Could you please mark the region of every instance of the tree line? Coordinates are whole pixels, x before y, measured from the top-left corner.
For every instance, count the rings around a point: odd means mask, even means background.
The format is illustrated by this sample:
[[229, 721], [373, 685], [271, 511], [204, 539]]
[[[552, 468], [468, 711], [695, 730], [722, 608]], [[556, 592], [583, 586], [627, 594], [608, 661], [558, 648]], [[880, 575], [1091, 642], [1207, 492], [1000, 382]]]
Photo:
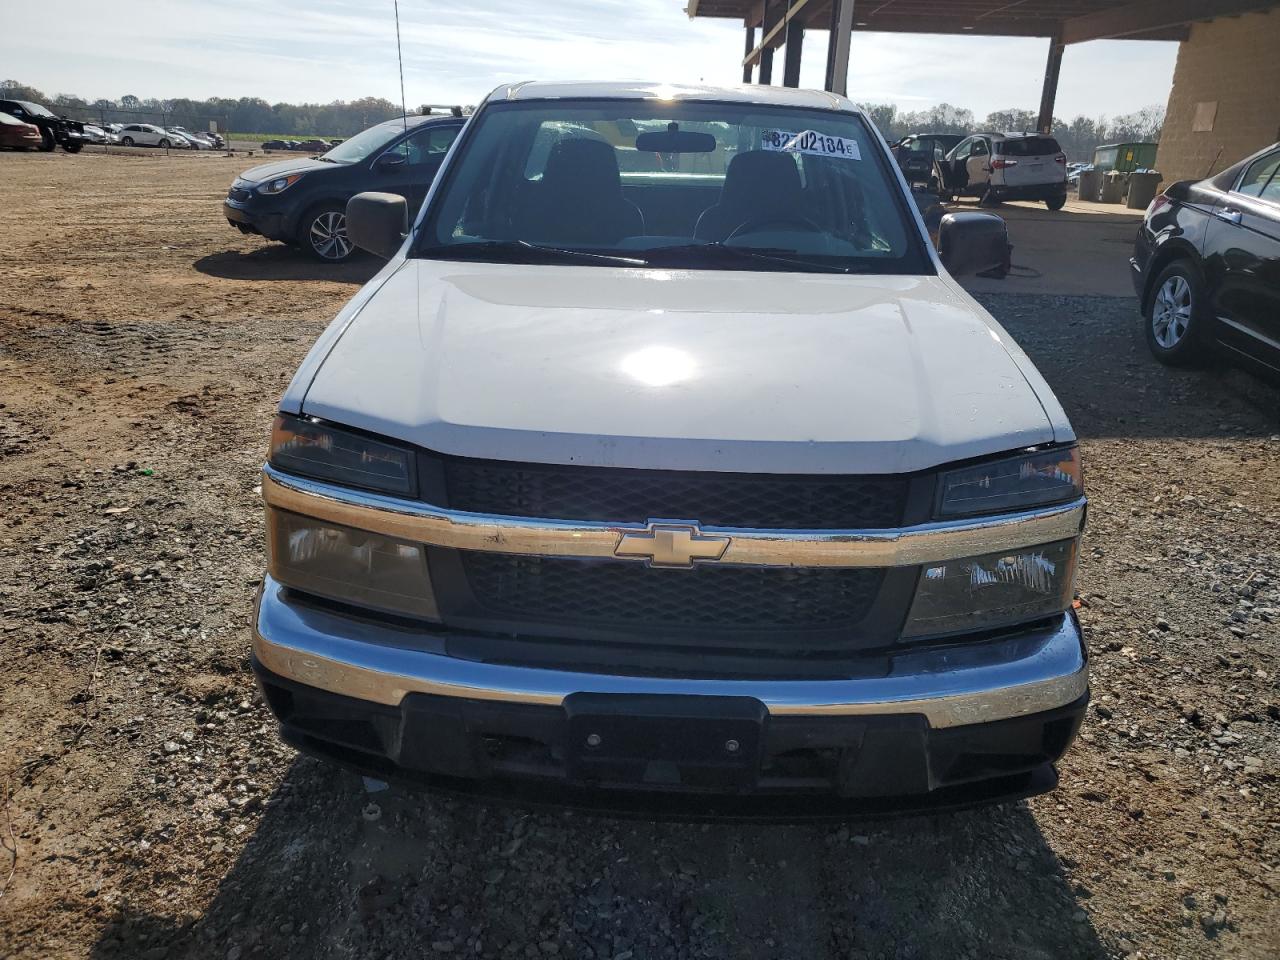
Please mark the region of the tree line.
[[[104, 98], [91, 101], [70, 94], [49, 95], [11, 79], [0, 84], [2, 97], [39, 102], [75, 118], [108, 122], [139, 122], [141, 113], [154, 116], [156, 122], [204, 129], [211, 118], [228, 131], [250, 134], [350, 136], [371, 125], [400, 115], [400, 106], [382, 98], [371, 97], [328, 103], [269, 103], [261, 98], [157, 99], [126, 95], [114, 100]], [[893, 104], [860, 104], [890, 143], [910, 133], [950, 133], [964, 135], [980, 130], [1007, 131], [1035, 130], [1038, 115], [1033, 111], [1012, 108], [991, 113], [979, 125], [972, 111], [945, 103], [919, 111], [903, 111]], [[1054, 118], [1053, 133], [1070, 159], [1087, 161], [1098, 144], [1120, 142], [1158, 142], [1165, 108], [1154, 106], [1114, 118], [1077, 116], [1069, 122]]]
[[6, 80], [0, 86], [0, 97], [41, 103], [56, 112], [76, 119], [110, 123], [148, 122], [206, 130], [209, 120], [217, 120], [220, 129], [240, 133], [314, 136], [350, 136], [374, 124], [401, 115], [401, 107], [383, 98], [371, 97], [328, 103], [270, 103], [260, 98], [156, 99], [127, 94], [118, 98], [89, 100], [70, 94], [47, 95], [42, 91], [13, 80]]
[[[979, 124], [972, 111], [945, 103], [920, 111], [901, 111], [893, 104], [860, 104], [890, 144], [912, 133], [942, 133], [965, 135], [980, 131], [1007, 132], [1036, 131], [1039, 114], [1035, 111], [1012, 108], [992, 112]], [[1132, 113], [1110, 118], [1102, 116], [1093, 119], [1079, 114], [1069, 122], [1054, 117], [1052, 133], [1070, 160], [1089, 161], [1095, 147], [1102, 144], [1132, 142], [1159, 142], [1166, 109], [1162, 106], [1149, 106]]]

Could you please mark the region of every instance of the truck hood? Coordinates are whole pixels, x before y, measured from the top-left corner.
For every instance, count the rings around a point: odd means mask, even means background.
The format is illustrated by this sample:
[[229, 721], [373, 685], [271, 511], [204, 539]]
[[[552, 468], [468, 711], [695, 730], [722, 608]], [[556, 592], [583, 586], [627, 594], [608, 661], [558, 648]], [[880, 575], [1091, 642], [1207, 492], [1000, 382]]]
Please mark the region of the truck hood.
[[285, 399], [303, 397], [302, 412], [446, 453], [479, 458], [624, 467], [783, 473], [898, 473], [1071, 437], [1065, 416], [1028, 360], [991, 317], [947, 278], [922, 276], [860, 276], [497, 264], [410, 260], [381, 274], [317, 344]]

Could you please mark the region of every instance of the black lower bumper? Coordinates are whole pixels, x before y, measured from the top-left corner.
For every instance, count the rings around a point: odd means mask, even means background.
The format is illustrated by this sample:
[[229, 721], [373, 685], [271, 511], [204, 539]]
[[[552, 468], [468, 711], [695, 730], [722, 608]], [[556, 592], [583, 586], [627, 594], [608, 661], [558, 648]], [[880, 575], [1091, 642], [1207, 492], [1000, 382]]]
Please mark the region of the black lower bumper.
[[283, 240], [288, 238], [288, 226], [282, 213], [270, 211], [257, 211], [223, 202], [223, 213], [230, 225], [244, 232], [256, 233], [270, 239]]
[[1020, 186], [992, 186], [991, 191], [995, 198], [1000, 200], [1023, 201], [1047, 201], [1066, 197], [1067, 193], [1066, 182], [1061, 183]]
[[1088, 696], [1056, 710], [984, 724], [932, 730], [923, 716], [770, 716], [760, 702], [747, 698], [572, 696], [560, 707], [410, 694], [397, 706], [386, 706], [330, 693], [278, 677], [254, 661], [254, 669], [285, 740], [302, 751], [377, 778], [529, 805], [567, 806], [644, 817], [794, 820], [884, 816], [967, 807], [1035, 795], [1053, 789], [1058, 780], [1052, 766], [1076, 737]]

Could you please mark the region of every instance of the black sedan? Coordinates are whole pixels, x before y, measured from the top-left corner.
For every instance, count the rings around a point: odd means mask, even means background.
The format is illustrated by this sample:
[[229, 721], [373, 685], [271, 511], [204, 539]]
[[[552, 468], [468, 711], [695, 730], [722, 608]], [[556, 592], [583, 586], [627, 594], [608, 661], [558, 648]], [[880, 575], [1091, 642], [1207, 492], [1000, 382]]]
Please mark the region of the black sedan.
[[222, 207], [229, 224], [243, 232], [295, 244], [312, 256], [325, 262], [342, 262], [355, 251], [347, 237], [345, 213], [347, 200], [361, 191], [385, 191], [405, 196], [413, 212], [420, 206], [440, 166], [464, 122], [462, 118], [420, 116], [394, 119], [371, 127], [318, 157], [283, 159], [249, 169], [234, 180]]
[[1280, 146], [1278, 142], [1207, 180], [1175, 182], [1150, 204], [1136, 241], [1132, 265], [1135, 288], [1140, 299], [1149, 347], [1159, 361], [1173, 365], [1197, 365], [1218, 351], [1260, 372], [1280, 375]]

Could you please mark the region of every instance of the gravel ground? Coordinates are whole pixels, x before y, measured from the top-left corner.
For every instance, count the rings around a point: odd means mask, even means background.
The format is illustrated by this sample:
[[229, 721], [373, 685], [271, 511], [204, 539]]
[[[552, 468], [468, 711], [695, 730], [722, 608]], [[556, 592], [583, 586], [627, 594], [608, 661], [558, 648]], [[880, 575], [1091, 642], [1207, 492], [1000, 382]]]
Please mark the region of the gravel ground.
[[370, 793], [358, 778], [299, 757], [279, 743], [248, 672], [248, 617], [263, 558], [257, 478], [273, 404], [311, 340], [376, 266], [367, 261], [334, 271], [228, 229], [217, 200], [244, 160], [0, 154], [0, 193], [7, 243], [0, 306], [0, 957], [196, 958], [473, 956], [590, 958], [1277, 957], [1279, 940], [1280, 594], [1280, 395], [1239, 371], [1169, 372], [1148, 359], [1130, 299], [995, 295], [983, 299], [1041, 366], [1083, 438], [1092, 511], [1078, 589], [1093, 662], [1094, 706], [1053, 795], [958, 815], [810, 827], [659, 824], [500, 808], [390, 790]]

